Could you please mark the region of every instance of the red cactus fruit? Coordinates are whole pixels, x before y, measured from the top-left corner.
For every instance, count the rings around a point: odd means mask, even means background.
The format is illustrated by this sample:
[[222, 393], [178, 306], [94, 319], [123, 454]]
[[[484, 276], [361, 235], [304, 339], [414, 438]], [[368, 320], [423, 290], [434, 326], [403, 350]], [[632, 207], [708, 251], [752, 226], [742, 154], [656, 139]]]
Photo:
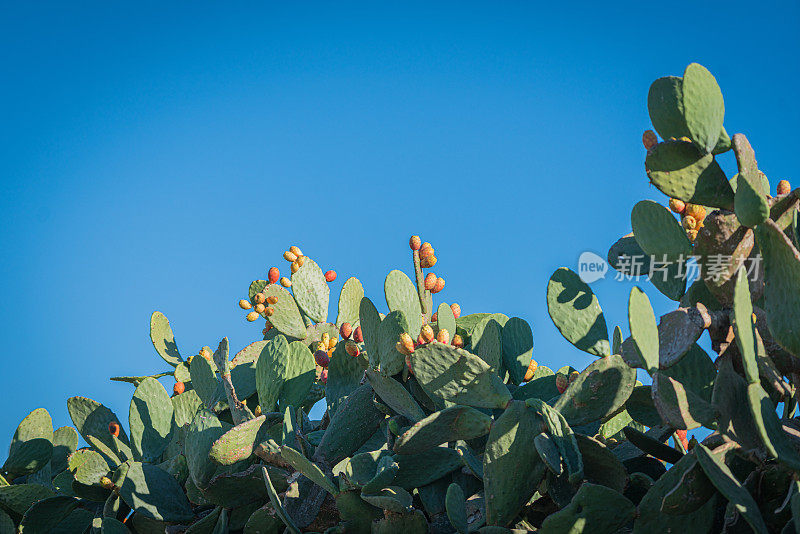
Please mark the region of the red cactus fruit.
[[779, 180], [777, 187], [777, 195], [782, 196], [787, 194], [791, 192], [791, 186], [789, 180]]
[[347, 340], [345, 344], [345, 349], [348, 355], [352, 357], [357, 357], [360, 352], [358, 347], [356, 343], [352, 340]]
[[538, 363], [534, 360], [532, 358], [526, 370], [523, 381], [527, 382], [532, 380], [538, 367]]
[[420, 264], [423, 269], [431, 268], [436, 265], [437, 259], [435, 256], [431, 255], [421, 260]]
[[252, 308], [252, 304], [248, 300], [244, 299], [240, 299], [239, 304], [240, 308], [244, 310], [248, 310]]
[[355, 330], [353, 336], [353, 338], [356, 343], [362, 343], [364, 340], [362, 329], [359, 325]]
[[642, 141], [644, 146], [648, 151], [652, 149], [657, 143], [658, 145], [658, 140], [656, 135], [654, 131], [647, 129], [649, 130], [645, 130], [642, 136]]
[[686, 204], [681, 200], [675, 198], [671, 198], [669, 202], [669, 207], [672, 212], [679, 214], [683, 214], [686, 207]]
[[411, 357], [410, 355], [406, 355], [405, 358], [405, 362], [410, 374], [413, 375], [413, 370], [411, 366]]
[[337, 276], [336, 272], [332, 270], [328, 270], [324, 275], [326, 282], [334, 282]]
[[438, 322], [438, 313], [434, 312], [431, 317], [431, 321], [436, 322]]
[[445, 280], [442, 278], [437, 278], [434, 286], [431, 290], [431, 293], [435, 294], [439, 292], [444, 288], [445, 284]]
[[278, 281], [280, 277], [280, 272], [278, 268], [277, 267], [273, 267], [269, 269], [268, 274], [268, 281], [273, 284], [278, 282]]
[[108, 424], [108, 429], [109, 433], [113, 436], [118, 437], [120, 433], [120, 426], [118, 422], [114, 421], [113, 421]]
[[314, 353], [314, 357], [316, 364], [324, 368], [327, 367], [330, 361], [330, 358], [328, 354], [325, 350], [318, 350]]
[[436, 340], [441, 343], [448, 344], [450, 341], [450, 335], [448, 330], [446, 329], [442, 329], [437, 333]]
[[455, 319], [459, 318], [461, 314], [461, 309], [459, 304], [455, 303], [450, 305], [450, 307]]
[[341, 337], [346, 340], [349, 339], [352, 334], [353, 330], [352, 325], [348, 322], [344, 322], [340, 327], [339, 332]]
[[464, 342], [462, 336], [459, 334], [455, 334], [452, 339], [452, 345], [458, 348], [462, 348], [464, 346]]
[[328, 375], [328, 370], [327, 368], [323, 368], [320, 373], [320, 377], [319, 380], [322, 384], [326, 384], [327, 383]]
[[411, 250], [416, 251], [420, 249], [421, 245], [421, 241], [420, 237], [415, 235], [416, 236], [411, 236], [409, 243]]
[[680, 441], [684, 448], [684, 449], [688, 449], [688, 445], [689, 445], [687, 438], [687, 430], [677, 429], [675, 432], [675, 434]]
[[424, 288], [427, 290], [432, 290], [434, 287], [436, 283], [437, 277], [434, 273], [428, 273], [424, 280]]
[[185, 392], [185, 386], [184, 382], [178, 381], [174, 384], [173, 389], [173, 394], [175, 395], [179, 395]]
[[560, 394], [564, 392], [567, 388], [569, 384], [568, 377], [565, 375], [557, 372], [556, 377], [556, 387], [559, 393]]
[[570, 373], [568, 379], [570, 385], [572, 383], [579, 377], [580, 373], [576, 370]]

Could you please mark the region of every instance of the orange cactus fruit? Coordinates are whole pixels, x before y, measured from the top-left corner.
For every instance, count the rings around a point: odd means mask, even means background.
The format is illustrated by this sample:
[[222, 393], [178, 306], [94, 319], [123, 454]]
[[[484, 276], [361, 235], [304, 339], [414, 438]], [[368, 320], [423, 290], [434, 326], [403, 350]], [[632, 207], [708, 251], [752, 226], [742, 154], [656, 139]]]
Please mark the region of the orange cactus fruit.
[[291, 263], [290, 269], [292, 274], [294, 274], [298, 271], [300, 267], [297, 261], [295, 261]]
[[426, 324], [421, 327], [420, 335], [424, 343], [430, 343], [435, 339], [435, 335], [433, 329], [429, 324]]
[[461, 309], [459, 304], [455, 303], [450, 305], [450, 307], [455, 319], [459, 318], [461, 314]]
[[244, 310], [248, 310], [252, 308], [252, 304], [247, 300], [245, 299], [241, 299], [238, 304], [239, 304], [240, 308]]
[[290, 248], [289, 246], [289, 252], [299, 257], [303, 255], [299, 247], [295, 246], [291, 246]]
[[256, 303], [257, 304], [262, 304], [266, 301], [266, 297], [265, 294], [260, 292], [255, 295], [253, 299]]
[[791, 186], [789, 180], [779, 180], [777, 187], [777, 195], [782, 196], [791, 193]]
[[400, 352], [404, 354], [410, 354], [414, 352], [414, 344], [413, 340], [409, 334], [404, 331], [399, 337], [399, 343], [402, 349]]
[[267, 303], [271, 305], [273, 305], [277, 303], [278, 301], [278, 297], [276, 296], [268, 296], [266, 300]]
[[178, 381], [174, 384], [173, 389], [173, 394], [175, 395], [179, 395], [185, 392], [185, 385], [182, 381]]
[[326, 282], [332, 282], [336, 280], [337, 274], [334, 270], [328, 270], [324, 275]]
[[257, 405], [253, 412], [256, 417], [258, 417], [262, 415], [262, 410], [260, 406], [261, 405]]
[[356, 357], [359, 355], [360, 351], [356, 343], [352, 340], [347, 340], [345, 344], [345, 349], [348, 355], [352, 357]]
[[424, 288], [427, 290], [432, 290], [434, 287], [436, 283], [437, 277], [434, 273], [430, 273], [425, 277], [424, 282]]
[[687, 236], [692, 243], [696, 240], [698, 234], [698, 230], [687, 230]]
[[288, 288], [292, 286], [291, 280], [290, 280], [286, 277], [281, 277], [280, 279], [280, 283], [283, 287]]
[[109, 433], [113, 436], [118, 437], [120, 433], [120, 426], [118, 422], [114, 421], [113, 421], [108, 424], [108, 429]]
[[446, 329], [442, 329], [437, 333], [436, 340], [439, 342], [444, 344], [448, 344], [450, 341], [450, 334], [448, 330]]
[[280, 277], [280, 272], [278, 268], [277, 267], [273, 267], [269, 269], [268, 274], [268, 281], [273, 284], [278, 282], [278, 281]]
[[434, 255], [431, 255], [426, 257], [421, 260], [420, 264], [422, 268], [431, 268], [436, 265], [437, 259]]
[[285, 251], [283, 254], [283, 258], [287, 261], [291, 263], [291, 262], [295, 262], [297, 259], [297, 255], [293, 253], [290, 251]]
[[703, 206], [695, 204], [687, 204], [685, 210], [684, 215], [693, 217], [697, 222], [703, 221], [706, 217], [706, 210]]
[[409, 243], [411, 250], [416, 251], [420, 249], [421, 245], [421, 241], [420, 237], [415, 235], [416, 236], [411, 236]]
[[697, 220], [692, 216], [687, 216], [683, 218], [682, 223], [683, 228], [687, 230], [696, 230], [698, 226]]
[[353, 338], [356, 343], [362, 343], [364, 340], [362, 329], [359, 325], [355, 330], [353, 336]]
[[669, 202], [669, 206], [670, 210], [677, 214], [683, 214], [686, 207], [686, 203], [681, 200], [675, 198], [671, 198]]
[[458, 348], [462, 348], [464, 346], [464, 342], [462, 336], [459, 334], [455, 334], [452, 339], [452, 345]]
[[434, 286], [431, 290], [431, 293], [435, 294], [443, 290], [445, 285], [445, 280], [442, 278], [437, 278], [436, 282]]
[[275, 312], [274, 308], [270, 306], [267, 306], [264, 311], [264, 315], [267, 317], [271, 317]]
[[344, 322], [340, 327], [339, 332], [341, 337], [346, 340], [349, 339], [352, 334], [353, 330], [352, 325], [348, 322]]
[[677, 429], [675, 432], [675, 434], [685, 449], [688, 449], [689, 444], [687, 438], [687, 430]]
[[526, 370], [523, 381], [527, 382], [532, 380], [538, 367], [538, 363], [534, 360], [532, 358]]
[[648, 129], [643, 132], [642, 138], [642, 142], [645, 148], [649, 151], [658, 144], [658, 139], [654, 131]]
[[304, 265], [304, 264], [306, 260], [306, 256], [300, 255], [298, 255], [296, 262], [300, 268], [301, 267]]
[[438, 312], [436, 312], [432, 314], [431, 319], [432, 322], [438, 322]]
[[324, 368], [326, 368], [330, 362], [330, 358], [326, 350], [318, 350], [314, 352], [314, 357], [316, 364]]
[[247, 314], [246, 319], [248, 322], [252, 322], [256, 320], [259, 316], [258, 312], [255, 311], [251, 311], [251, 312]]
[[422, 244], [419, 250], [419, 254], [421, 259], [434, 255], [434, 249], [428, 241]]
[[258, 304], [254, 307], [254, 311], [259, 314], [263, 314], [266, 308], [264, 304]]

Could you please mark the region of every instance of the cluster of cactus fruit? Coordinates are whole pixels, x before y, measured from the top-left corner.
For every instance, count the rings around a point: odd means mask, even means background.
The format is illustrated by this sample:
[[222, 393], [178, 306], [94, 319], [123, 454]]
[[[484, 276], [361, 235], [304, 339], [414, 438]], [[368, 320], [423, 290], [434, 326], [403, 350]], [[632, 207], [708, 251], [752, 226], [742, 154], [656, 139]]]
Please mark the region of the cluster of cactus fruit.
[[[800, 420], [795, 416], [800, 382], [800, 192], [782, 181], [774, 198], [745, 136], [725, 133], [722, 95], [711, 73], [694, 63], [680, 77], [661, 78], [651, 86], [648, 104], [655, 132], [645, 132], [646, 170], [652, 184], [669, 197], [669, 206], [643, 200], [632, 209], [633, 232], [610, 247], [609, 264], [626, 275], [639, 257], [654, 287], [679, 305], [657, 321], [647, 296], [639, 287], [630, 292], [627, 340], [618, 325], [611, 336], [596, 296], [573, 270], [558, 268], [547, 285], [547, 308], [555, 325], [570, 344], [598, 358], [582, 371], [566, 366], [555, 372], [533, 360], [533, 334], [526, 320], [497, 313], [462, 314], [459, 305], [432, 302], [445, 280], [424, 271], [437, 263], [432, 246], [414, 235], [410, 241], [415, 281], [399, 270], [389, 272], [384, 287], [387, 314], [381, 313], [354, 277], [341, 287], [335, 322], [328, 322], [330, 283], [336, 278], [294, 247], [283, 255], [291, 264], [291, 278], [281, 278], [277, 268], [250, 284], [248, 298], [239, 302], [251, 321], [264, 317], [263, 337], [230, 357], [227, 338], [187, 359], [180, 354], [167, 318], [157, 311], [150, 319], [153, 347], [172, 369], [157, 375], [113, 378], [135, 385], [126, 432], [112, 410], [87, 397], [71, 397], [66, 405], [75, 427], [52, 428], [51, 416], [41, 407], [26, 417], [16, 430], [0, 479], [0, 532], [207, 533], [383, 533], [634, 532], [800, 532]], [[733, 149], [739, 173], [728, 180], [714, 158]], [[691, 261], [699, 266], [699, 276], [688, 288], [684, 273]], [[715, 359], [697, 343], [706, 331]], [[157, 379], [174, 375], [172, 396]], [[325, 406], [320, 420], [309, 417], [318, 401]], [[647, 386], [637, 380], [637, 368], [652, 378]]]

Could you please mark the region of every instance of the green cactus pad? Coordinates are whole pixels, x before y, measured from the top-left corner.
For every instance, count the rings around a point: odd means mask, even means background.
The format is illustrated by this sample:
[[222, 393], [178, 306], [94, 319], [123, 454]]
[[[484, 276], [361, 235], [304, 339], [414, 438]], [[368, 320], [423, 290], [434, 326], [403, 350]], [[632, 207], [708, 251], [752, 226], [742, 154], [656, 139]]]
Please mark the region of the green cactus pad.
[[420, 453], [444, 443], [459, 440], [468, 440], [488, 434], [492, 423], [491, 417], [473, 408], [466, 406], [454, 406], [434, 413], [417, 422], [395, 442], [394, 450], [399, 453], [406, 454]]
[[436, 313], [437, 315], [437, 323], [436, 321], [437, 332], [443, 330], [447, 330], [450, 335], [451, 341], [457, 330], [457, 321], [450, 306], [446, 303], [441, 303], [437, 309]]
[[783, 429], [781, 420], [776, 413], [775, 406], [770, 398], [759, 383], [747, 385], [748, 404], [759, 436], [768, 454], [782, 462], [792, 469], [800, 471], [800, 456]]
[[[67, 517], [79, 504], [79, 500], [70, 496], [58, 495], [35, 502], [26, 512], [21, 521], [19, 528], [20, 534], [28, 534], [45, 533], [54, 531], [61, 521]], [[2, 531], [5, 532], [16, 532], [12, 529], [11, 531]]]
[[227, 432], [233, 426], [221, 422], [214, 413], [209, 410], [205, 410], [197, 413], [189, 427], [184, 447], [191, 479], [198, 488], [205, 488], [217, 469], [217, 465], [212, 461], [209, 456], [213, 444]]
[[255, 510], [248, 519], [244, 529], [244, 534], [279, 534], [285, 529], [285, 525], [281, 519], [277, 516], [269, 501], [267, 504]]
[[654, 403], [663, 420], [675, 428], [689, 430], [702, 426], [713, 428], [717, 413], [715, 407], [692, 391], [685, 388], [681, 383], [667, 375], [662, 371], [656, 371], [653, 375], [653, 383], [651, 392]]
[[451, 483], [448, 487], [446, 495], [446, 510], [447, 516], [454, 529], [460, 534], [467, 534], [468, 528], [465, 500], [464, 492], [459, 485], [455, 483]]
[[407, 491], [400, 487], [393, 486], [379, 490], [376, 494], [369, 495], [362, 493], [362, 497], [367, 503], [394, 513], [403, 513], [411, 510], [412, 501], [412, 497]]
[[72, 474], [75, 480], [80, 483], [86, 485], [99, 485], [101, 477], [108, 476], [110, 470], [108, 464], [101, 454], [93, 450], [87, 449], [81, 449], [72, 454], [69, 458], [68, 463], [68, 469]]
[[647, 154], [645, 162], [648, 176], [653, 184], [667, 196], [695, 204], [733, 210], [734, 204], [734, 193], [724, 173], [711, 154], [705, 153], [693, 143], [682, 141], [666, 141], [657, 145]]
[[43, 408], [37, 408], [25, 417], [18, 426], [12, 439], [7, 458], [3, 466], [3, 470], [14, 477], [35, 473], [44, 467], [51, 459], [53, 455], [53, 435], [52, 420], [48, 412]]
[[539, 399], [530, 399], [525, 402], [527, 407], [534, 410], [544, 423], [547, 429], [547, 433], [554, 443], [568, 473], [568, 479], [571, 484], [577, 484], [583, 477], [583, 461], [575, 439], [575, 435], [562, 414]]
[[[686, 289], [686, 278], [679, 276], [681, 268], [686, 273], [685, 262], [673, 262], [663, 263], [659, 257], [657, 264], [651, 264], [651, 258], [642, 249], [634, 236], [630, 235], [620, 238], [608, 251], [607, 260], [612, 267], [622, 274], [629, 276], [648, 276], [648, 280], [663, 294], [669, 299], [677, 301], [683, 297]], [[652, 266], [658, 268], [650, 276]]]
[[631, 222], [635, 239], [647, 256], [654, 256], [656, 260], [660, 261], [665, 258], [669, 260], [675, 260], [681, 257], [685, 258], [692, 255], [692, 245], [683, 229], [670, 211], [659, 203], [649, 200], [642, 200], [635, 205], [631, 214]]
[[411, 327], [403, 310], [396, 310], [389, 313], [380, 323], [378, 330], [378, 354], [379, 368], [382, 374], [386, 376], [392, 376], [402, 371], [405, 366], [405, 357], [397, 350], [396, 345], [402, 333], [410, 333], [413, 340], [416, 336], [412, 332]]
[[282, 409], [287, 406], [301, 406], [315, 381], [315, 364], [313, 355], [307, 346], [302, 341], [295, 341], [289, 344], [288, 357], [285, 363], [285, 371], [279, 395], [279, 405]]
[[650, 86], [647, 104], [651, 121], [655, 129], [663, 139], [689, 137], [690, 133], [684, 115], [682, 84], [682, 78], [674, 76], [667, 76], [655, 80]]
[[517, 317], [513, 317], [503, 326], [502, 333], [503, 366], [508, 372], [512, 383], [518, 385], [522, 383], [529, 364], [533, 354], [533, 335], [530, 325], [523, 319]]
[[364, 368], [367, 362], [363, 356], [352, 357], [345, 351], [345, 342], [339, 342], [331, 356], [328, 368], [328, 377], [325, 389], [326, 400], [330, 414], [334, 415], [340, 404], [359, 386], [364, 374]]
[[682, 88], [683, 98], [683, 110], [688, 130], [692, 139], [709, 153], [713, 151], [719, 140], [724, 118], [724, 103], [721, 91], [713, 75], [704, 67], [696, 63], [692, 63], [686, 67], [683, 78]]
[[303, 266], [291, 275], [292, 291], [295, 301], [304, 314], [316, 323], [325, 322], [327, 317], [328, 311], [330, 289], [321, 268], [311, 259], [306, 256]]
[[403, 514], [393, 514], [373, 522], [371, 530], [372, 534], [395, 534], [401, 532], [405, 534], [426, 534], [430, 532], [428, 523], [422, 511], [418, 510], [412, 512]]
[[373, 390], [369, 385], [365, 384], [356, 389], [344, 402], [337, 411], [326, 430], [321, 442], [315, 451], [313, 459], [326, 465], [333, 466], [359, 449], [378, 429], [385, 416], [373, 404]]
[[553, 407], [563, 415], [568, 423], [573, 426], [584, 424], [601, 419], [615, 412], [623, 405], [633, 390], [636, 380], [636, 372], [625, 364], [620, 355], [615, 355], [598, 359], [591, 364], [570, 384]]
[[287, 372], [287, 363], [290, 357], [290, 350], [288, 341], [282, 334], [267, 342], [261, 352], [256, 367], [256, 386], [262, 411], [275, 411], [276, 407]]
[[605, 486], [622, 493], [628, 484], [629, 476], [621, 461], [604, 445], [599, 441], [591, 437], [580, 434], [575, 434], [577, 445], [583, 462], [585, 478], [588, 482]]
[[[755, 411], [748, 393], [748, 384], [734, 369], [730, 360], [725, 359], [720, 364], [712, 395], [712, 402], [719, 412], [718, 423], [718, 431], [723, 435], [740, 443], [748, 449], [757, 448], [762, 444], [761, 433], [756, 428], [756, 424], [751, 413]], [[749, 411], [742, 407], [750, 407]], [[756, 413], [760, 413], [759, 409]]]
[[209, 452], [210, 458], [220, 465], [233, 465], [238, 462], [250, 458], [257, 442], [257, 437], [266, 419], [266, 415], [262, 415], [231, 428], [212, 444]]
[[163, 313], [156, 311], [151, 315], [150, 324], [150, 337], [154, 347], [159, 355], [168, 363], [174, 367], [180, 364], [183, 360], [180, 354], [176, 343], [174, 339], [174, 335], [167, 318]]
[[546, 468], [535, 449], [526, 438], [538, 434], [543, 423], [539, 417], [522, 402], [513, 401], [493, 425], [488, 438], [484, 455], [483, 466], [486, 506], [486, 519], [488, 524], [500, 526], [504, 526], [512, 522], [522, 508], [534, 494], [545, 473]]
[[626, 439], [643, 452], [648, 454], [665, 462], [675, 464], [683, 457], [682, 453], [645, 433], [631, 427], [626, 427], [623, 431]]
[[192, 383], [193, 389], [206, 407], [211, 407], [219, 400], [218, 395], [219, 383], [211, 363], [204, 357], [199, 355], [192, 358], [190, 365], [190, 373], [192, 377]]
[[[120, 423], [120, 419], [108, 408], [94, 400], [83, 397], [70, 397], [67, 402], [68, 411], [75, 427], [84, 439], [91, 435], [97, 438], [113, 450], [115, 443], [108, 429], [109, 423], [114, 422]], [[119, 440], [127, 445], [129, 441], [124, 429], [120, 428]]]
[[359, 307], [359, 319], [364, 341], [364, 345], [369, 357], [369, 363], [371, 367], [377, 368], [379, 364], [379, 342], [380, 338], [378, 333], [381, 320], [379, 313], [370, 299], [366, 297], [361, 299]]
[[286, 512], [282, 505], [279, 497], [272, 483], [267, 467], [262, 467], [261, 470], [273, 509], [278, 517], [283, 521], [287, 528], [287, 531], [291, 534], [301, 534], [300, 531]]
[[383, 450], [367, 452], [355, 454], [346, 461], [343, 464], [339, 469], [340, 479], [340, 486], [360, 489], [374, 479], [377, 474], [378, 464], [385, 458], [393, 458], [390, 451], [383, 449]]
[[179, 395], [173, 396], [171, 400], [173, 406], [174, 416], [174, 421], [176, 428], [180, 428], [185, 425], [190, 424], [198, 410], [203, 404], [195, 390], [191, 389]]
[[67, 460], [70, 454], [74, 452], [77, 448], [79, 440], [78, 434], [74, 428], [66, 426], [58, 428], [54, 431], [52, 440], [53, 446], [53, 453], [50, 461], [51, 467], [53, 473], [59, 473], [67, 468]]
[[296, 470], [300, 472], [315, 483], [324, 489], [334, 497], [339, 493], [333, 482], [319, 467], [297, 451], [285, 445], [281, 447], [281, 456]]
[[435, 447], [422, 454], [394, 454], [394, 460], [399, 464], [399, 470], [395, 477], [393, 483], [410, 491], [415, 488], [429, 484], [441, 478], [459, 468], [463, 465], [461, 455], [458, 451], [445, 447]]
[[341, 290], [338, 302], [338, 312], [336, 322], [336, 326], [340, 328], [343, 323], [348, 322], [355, 327], [359, 320], [361, 299], [364, 297], [364, 290], [360, 281], [354, 277], [350, 277], [344, 284]]
[[503, 362], [502, 329], [501, 325], [491, 315], [476, 324], [470, 334], [471, 340], [471, 352], [485, 361], [494, 371], [498, 372], [501, 368]]
[[274, 314], [269, 317], [269, 322], [282, 334], [289, 338], [296, 339], [304, 339], [306, 332], [306, 326], [297, 304], [292, 294], [282, 287], [276, 284], [269, 284], [263, 291], [266, 297], [277, 297], [277, 303], [269, 305], [274, 309]]
[[639, 386], [635, 387], [625, 404], [625, 409], [629, 414], [633, 420], [648, 427], [657, 426], [663, 423], [661, 417], [656, 409], [651, 396], [651, 386]]
[[652, 307], [646, 294], [637, 287], [633, 287], [629, 296], [628, 311], [629, 325], [634, 347], [639, 357], [642, 366], [651, 374], [659, 368], [659, 335]]
[[556, 385], [556, 378], [551, 370], [551, 374], [534, 378], [530, 381], [514, 390], [513, 395], [513, 399], [524, 401], [530, 398], [536, 398], [547, 401], [559, 395]]
[[582, 281], [577, 274], [567, 268], [561, 267], [551, 276], [547, 289], [547, 298], [548, 312], [555, 325], [566, 339], [579, 349], [597, 356], [604, 356], [610, 354], [607, 326], [602, 310], [596, 297], [587, 284]]
[[365, 502], [357, 491], [345, 491], [340, 493], [335, 499], [338, 512], [343, 521], [344, 528], [351, 529], [355, 533], [371, 533], [372, 523], [384, 517], [384, 515], [380, 509]]
[[604, 486], [588, 483], [584, 483], [567, 506], [547, 517], [538, 531], [544, 534], [561, 534], [567, 532], [581, 532], [584, 525], [591, 525], [591, 532], [599, 534], [613, 534], [618, 532], [635, 516], [636, 508], [632, 502], [620, 493]]
[[[269, 498], [261, 474], [261, 465], [252, 465], [245, 470], [233, 472], [221, 472], [211, 479], [207, 488], [203, 492], [204, 498], [211, 503], [224, 508], [237, 508], [252, 504], [257, 506]], [[271, 476], [277, 478], [277, 474], [284, 476], [284, 471], [268, 465], [269, 472], [278, 471]], [[285, 489], [285, 486], [279, 489]]]
[[414, 375], [427, 394], [438, 399], [480, 408], [504, 408], [511, 398], [508, 390], [490, 366], [478, 357], [464, 350], [437, 342], [433, 342], [418, 348], [412, 355], [411, 364]]
[[678, 363], [660, 372], [681, 383], [685, 389], [694, 393], [707, 402], [711, 401], [714, 384], [717, 374], [717, 370], [713, 361], [699, 345], [695, 344], [691, 348]]
[[541, 459], [552, 473], [557, 476], [561, 475], [563, 471], [561, 463], [561, 457], [557, 447], [552, 438], [550, 438], [546, 433], [540, 433], [539, 435], [535, 436], [533, 441], [537, 452]]
[[241, 399], [245, 399], [256, 393], [256, 386], [255, 371], [259, 355], [268, 341], [260, 340], [249, 344], [237, 353], [231, 361], [231, 379], [236, 388], [237, 395]]
[[405, 417], [415, 424], [425, 418], [425, 414], [413, 397], [403, 386], [402, 384], [393, 378], [384, 376], [371, 369], [367, 369], [366, 375], [372, 388], [384, 403], [397, 413]]
[[661, 508], [664, 513], [675, 515], [681, 515], [694, 512], [714, 496], [716, 490], [696, 459], [692, 465], [687, 467], [678, 484], [665, 494]]
[[165, 389], [157, 380], [147, 377], [137, 388], [130, 403], [129, 420], [131, 432], [131, 446], [137, 457], [149, 462], [155, 461], [159, 457], [171, 440], [173, 428], [173, 406]]
[[387, 276], [385, 280], [384, 287], [385, 296], [387, 305], [390, 311], [402, 311], [408, 322], [408, 331], [414, 339], [419, 333], [421, 327], [424, 323], [421, 306], [418, 293], [414, 284], [406, 274], [398, 270], [393, 270]]
[[392, 456], [381, 456], [378, 460], [375, 472], [375, 476], [363, 486], [362, 493], [367, 494], [372, 494], [376, 493], [382, 489], [391, 485], [400, 469], [399, 465]]
[[800, 254], [788, 238], [773, 221], [768, 220], [756, 228], [756, 237], [764, 257], [765, 267], [765, 297], [768, 327], [774, 338], [783, 348], [800, 358], [800, 295]]
[[708, 478], [720, 493], [731, 502], [745, 519], [754, 531], [760, 534], [765, 534], [769, 532], [759, 511], [758, 505], [750, 494], [735, 477], [723, 460], [709, 450], [702, 444], [698, 444], [694, 450], [697, 460]]
[[182, 489], [171, 475], [153, 465], [130, 461], [125, 466], [126, 474], [120, 485], [119, 493], [123, 499], [136, 513], [158, 521], [185, 521], [194, 517], [191, 507]]

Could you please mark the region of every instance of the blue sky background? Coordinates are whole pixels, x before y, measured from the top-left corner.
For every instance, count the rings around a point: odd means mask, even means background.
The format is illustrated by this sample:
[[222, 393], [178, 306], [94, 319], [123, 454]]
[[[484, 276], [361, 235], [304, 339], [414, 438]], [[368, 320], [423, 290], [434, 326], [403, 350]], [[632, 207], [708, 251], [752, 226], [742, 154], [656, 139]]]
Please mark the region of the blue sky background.
[[[262, 278], [290, 244], [297, 244], [324, 267], [338, 270], [335, 292], [349, 275], [361, 277], [369, 297], [382, 304], [383, 276], [394, 267], [410, 271], [407, 236], [417, 233], [435, 246], [439, 262], [435, 271], [447, 280], [442, 300], [459, 302], [464, 312], [497, 311], [526, 318], [534, 327], [535, 357], [542, 365], [584, 367], [592, 360], [562, 339], [547, 315], [544, 292], [550, 274], [561, 265], [573, 267], [585, 249], [604, 255], [616, 238], [630, 231], [630, 208], [642, 197], [665, 201], [644, 175], [641, 133], [650, 126], [645, 103], [649, 84], [660, 75], [681, 75], [686, 64], [697, 60], [714, 72], [725, 94], [727, 131], [746, 133], [756, 149], [760, 166], [772, 180], [799, 175], [795, 142], [800, 113], [796, 91], [800, 77], [800, 9], [796, 2], [634, 3], [414, 3], [304, 3], [300, 6], [246, 3], [81, 3], [6, 3], [0, 25], [2, 64], [0, 139], [0, 282], [5, 408], [0, 414], [0, 430], [9, 440], [17, 423], [34, 407], [47, 407], [57, 426], [69, 424], [65, 398], [80, 394], [102, 401], [126, 419], [132, 388], [107, 377], [167, 370], [148, 339], [148, 317], [156, 308], [168, 315], [185, 356], [228, 335], [235, 351], [260, 337], [260, 328], [246, 322], [236, 304], [252, 279]], [[594, 284], [609, 323], [627, 326], [626, 303], [631, 284], [606, 280]], [[647, 284], [645, 289], [661, 313], [674, 306]], [[722, 166], [733, 168], [730, 154]]]

